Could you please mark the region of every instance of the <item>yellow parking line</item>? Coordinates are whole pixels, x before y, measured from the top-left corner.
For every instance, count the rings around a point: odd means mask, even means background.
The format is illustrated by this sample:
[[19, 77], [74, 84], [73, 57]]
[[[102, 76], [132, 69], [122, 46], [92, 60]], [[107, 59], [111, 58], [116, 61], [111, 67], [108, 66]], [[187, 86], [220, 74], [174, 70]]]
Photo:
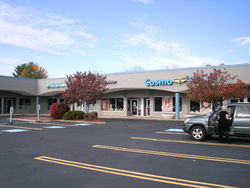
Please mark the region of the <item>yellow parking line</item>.
[[158, 182], [177, 185], [189, 187], [202, 188], [213, 187], [230, 188], [234, 188], [231, 186], [229, 186], [217, 184], [194, 181], [182, 179], [156, 175], [132, 171], [113, 168], [103, 166], [99, 166], [90, 164], [71, 161], [55, 158], [43, 156], [40, 156], [33, 159], [54, 163], [69, 166], [85, 169], [102, 172], [104, 173], [113, 174], [117, 175], [130, 177], [140, 179]]
[[25, 129], [34, 130], [42, 130], [42, 128], [38, 128], [24, 127], [20, 126], [6, 125], [0, 125], [0, 127], [4, 127], [15, 128]]
[[214, 161], [219, 162], [234, 163], [241, 164], [245, 164], [249, 165], [250, 164], [250, 160], [244, 160], [228, 158], [215, 157], [207, 156], [194, 155], [177, 153], [163, 152], [159, 151], [147, 150], [136, 149], [130, 148], [116, 147], [112, 146], [100, 145], [93, 145], [92, 147], [96, 148], [113, 150], [118, 151], [130, 152], [137, 153], [148, 154], [164, 156], [173, 157], [185, 158], [196, 159]]
[[155, 133], [160, 134], [166, 134], [179, 135], [189, 135], [186, 133], [182, 133], [172, 132], [168, 132], [158, 131]]
[[192, 144], [205, 145], [220, 146], [235, 147], [250, 148], [250, 145], [246, 145], [232, 144], [224, 144], [220, 143], [204, 142], [190, 141], [176, 140], [160, 139], [152, 138], [136, 137], [131, 137], [131, 139], [144, 140], [149, 141], [166, 142], [179, 143]]

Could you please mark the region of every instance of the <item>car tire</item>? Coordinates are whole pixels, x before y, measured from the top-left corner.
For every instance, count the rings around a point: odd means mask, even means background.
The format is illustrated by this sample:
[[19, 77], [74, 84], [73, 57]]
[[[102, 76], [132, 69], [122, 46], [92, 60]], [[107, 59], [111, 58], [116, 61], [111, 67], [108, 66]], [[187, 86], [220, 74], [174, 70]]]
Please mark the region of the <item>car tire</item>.
[[206, 137], [206, 133], [205, 129], [201, 126], [195, 126], [191, 129], [190, 134], [193, 140], [200, 141], [204, 140]]

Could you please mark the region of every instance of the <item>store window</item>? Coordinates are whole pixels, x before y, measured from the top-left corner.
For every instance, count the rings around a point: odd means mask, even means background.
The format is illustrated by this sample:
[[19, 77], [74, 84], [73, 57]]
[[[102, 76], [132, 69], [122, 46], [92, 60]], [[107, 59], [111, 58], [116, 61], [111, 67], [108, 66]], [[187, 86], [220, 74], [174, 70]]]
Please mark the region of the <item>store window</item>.
[[204, 113], [204, 114], [208, 113], [212, 111], [212, 104], [208, 102], [203, 101], [203, 102], [190, 101], [190, 112], [197, 112]]
[[31, 99], [29, 98], [19, 98], [19, 109], [24, 109], [32, 107], [31, 106]]
[[0, 114], [3, 113], [2, 110], [2, 98], [0, 96]]
[[96, 101], [95, 101], [91, 103], [89, 105], [89, 110], [96, 110]]
[[157, 112], [161, 112], [162, 110], [162, 97], [155, 97], [154, 99], [155, 111]]
[[[155, 112], [175, 112], [175, 97], [155, 97], [154, 100], [154, 108]], [[180, 112], [182, 109], [182, 97], [180, 97]]]
[[[182, 111], [182, 97], [179, 98], [180, 103], [179, 110]], [[175, 111], [175, 97], [173, 97], [173, 105], [174, 103], [173, 108], [174, 113]]]
[[200, 102], [192, 101], [190, 101], [190, 112], [200, 112]]
[[49, 98], [48, 101], [48, 107], [47, 107], [49, 111], [50, 109], [50, 107], [52, 104], [57, 102], [57, 99], [55, 98]]
[[13, 106], [14, 108], [14, 112], [16, 108], [16, 98], [4, 98], [4, 113], [9, 113], [10, 111], [10, 107]]
[[244, 99], [231, 99], [230, 102], [233, 103], [244, 102]]
[[102, 101], [102, 110], [107, 111], [123, 111], [124, 107], [124, 102], [123, 98], [104, 98]]

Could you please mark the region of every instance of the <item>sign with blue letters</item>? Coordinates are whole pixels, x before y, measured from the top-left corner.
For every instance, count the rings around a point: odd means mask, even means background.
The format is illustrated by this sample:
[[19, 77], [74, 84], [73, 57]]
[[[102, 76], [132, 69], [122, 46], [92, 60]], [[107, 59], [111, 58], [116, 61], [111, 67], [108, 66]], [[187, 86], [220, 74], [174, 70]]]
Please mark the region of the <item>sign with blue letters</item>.
[[190, 82], [192, 80], [192, 76], [184, 76], [184, 77], [172, 79], [160, 80], [152, 80], [148, 78], [146, 79], [144, 79], [144, 84], [147, 86], [170, 86], [174, 84], [174, 83], [178, 84], [182, 84], [188, 82]]
[[49, 89], [52, 88], [65, 88], [66, 87], [66, 83], [64, 82], [57, 82], [53, 83], [49, 83], [45, 84], [45, 87]]

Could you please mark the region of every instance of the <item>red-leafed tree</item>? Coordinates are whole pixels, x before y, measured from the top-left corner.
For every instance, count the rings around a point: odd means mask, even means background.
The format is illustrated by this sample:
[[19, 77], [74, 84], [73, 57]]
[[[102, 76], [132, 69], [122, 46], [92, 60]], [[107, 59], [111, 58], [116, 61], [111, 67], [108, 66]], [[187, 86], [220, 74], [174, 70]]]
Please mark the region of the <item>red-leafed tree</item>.
[[67, 87], [65, 91], [62, 94], [68, 103], [72, 104], [74, 103], [78, 103], [87, 105], [87, 110], [90, 103], [96, 101], [96, 100], [101, 98], [104, 93], [108, 90], [106, 86], [107, 86], [106, 76], [99, 75], [98, 73], [84, 72], [85, 73], [80, 72], [76, 72], [75, 74], [67, 76], [67, 78], [65, 82]]
[[193, 78], [191, 82], [187, 83], [188, 91], [188, 96], [191, 100], [196, 101], [200, 101], [211, 102], [214, 104], [221, 102], [226, 99], [235, 98], [240, 98], [238, 99], [244, 98], [244, 97], [249, 95], [249, 92], [245, 83], [236, 76], [231, 76], [229, 72], [224, 69], [225, 70], [217, 69], [213, 69], [213, 71], [209, 73], [205, 73], [204, 70], [198, 70], [198, 71], [194, 73]]

